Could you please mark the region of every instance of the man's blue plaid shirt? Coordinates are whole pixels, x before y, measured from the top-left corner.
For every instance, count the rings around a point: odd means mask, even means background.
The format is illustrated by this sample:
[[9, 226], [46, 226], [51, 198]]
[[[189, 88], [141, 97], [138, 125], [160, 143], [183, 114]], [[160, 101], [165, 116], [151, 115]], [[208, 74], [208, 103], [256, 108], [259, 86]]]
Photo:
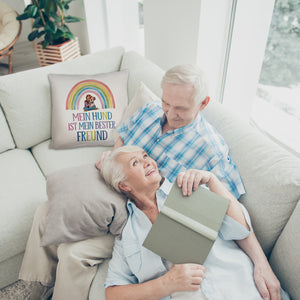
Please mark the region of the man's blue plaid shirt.
[[179, 172], [189, 169], [199, 169], [213, 172], [236, 198], [245, 192], [239, 173], [234, 163], [229, 156], [229, 150], [227, 145], [221, 136], [204, 118], [200, 112], [194, 121], [187, 126], [162, 134], [162, 126], [166, 119], [165, 115], [161, 107], [161, 101], [154, 101], [147, 104], [141, 108], [119, 127], [118, 131], [125, 145], [132, 144], [139, 146], [145, 150], [157, 163], [161, 174], [167, 178], [170, 182], [174, 182]]

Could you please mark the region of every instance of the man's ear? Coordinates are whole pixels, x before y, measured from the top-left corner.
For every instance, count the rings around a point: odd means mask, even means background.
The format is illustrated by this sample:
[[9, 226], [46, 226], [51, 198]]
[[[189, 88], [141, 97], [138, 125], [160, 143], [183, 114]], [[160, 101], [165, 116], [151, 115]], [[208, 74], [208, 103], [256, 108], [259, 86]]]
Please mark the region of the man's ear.
[[210, 97], [207, 96], [200, 104], [200, 108], [199, 109], [200, 111], [204, 109], [208, 104], [210, 100]]
[[120, 182], [118, 185], [119, 189], [124, 192], [127, 193], [131, 191], [131, 188], [124, 183], [125, 182]]

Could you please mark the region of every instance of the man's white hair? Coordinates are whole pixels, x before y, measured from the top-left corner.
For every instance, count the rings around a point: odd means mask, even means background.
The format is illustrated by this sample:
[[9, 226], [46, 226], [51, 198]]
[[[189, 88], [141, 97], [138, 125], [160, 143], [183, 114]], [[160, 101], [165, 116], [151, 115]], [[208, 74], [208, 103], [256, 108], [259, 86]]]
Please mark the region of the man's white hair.
[[185, 65], [178, 65], [173, 67], [166, 72], [161, 83], [162, 89], [164, 84], [168, 84], [181, 85], [190, 84], [194, 86], [194, 93], [193, 97], [196, 104], [200, 104], [208, 95], [208, 86], [206, 78], [204, 72], [196, 65], [187, 64]]
[[112, 186], [116, 191], [121, 192], [119, 188], [119, 183], [125, 180], [126, 178], [123, 167], [123, 165], [115, 159], [121, 154], [119, 153], [129, 153], [133, 152], [144, 151], [143, 149], [137, 146], [133, 145], [128, 145], [120, 147], [112, 151], [111, 155], [110, 155], [103, 161], [100, 172], [106, 183]]

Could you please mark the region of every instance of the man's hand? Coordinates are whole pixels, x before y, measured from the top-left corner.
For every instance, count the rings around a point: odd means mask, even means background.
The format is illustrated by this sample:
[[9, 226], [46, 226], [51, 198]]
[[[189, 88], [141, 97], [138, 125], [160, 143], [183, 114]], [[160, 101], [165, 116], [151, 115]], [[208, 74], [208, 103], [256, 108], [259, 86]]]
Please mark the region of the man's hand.
[[193, 191], [197, 190], [198, 186], [202, 184], [207, 184], [214, 175], [210, 172], [201, 170], [193, 169], [189, 169], [191, 170], [184, 171], [179, 173], [177, 177], [177, 183], [180, 188], [182, 188], [182, 192], [184, 196], [189, 196], [191, 195]]
[[95, 164], [96, 168], [99, 170], [101, 170], [101, 167], [104, 160], [110, 155], [112, 151], [106, 151], [102, 153], [101, 154], [99, 158]]
[[165, 275], [161, 277], [163, 285], [168, 289], [168, 294], [171, 294], [175, 292], [186, 291], [195, 291], [199, 290], [202, 281], [204, 277], [205, 269], [202, 265], [196, 264], [175, 264]]
[[257, 287], [263, 299], [274, 300], [280, 300], [281, 298], [280, 283], [279, 281], [268, 264], [266, 265], [260, 264], [259, 266], [255, 266], [254, 269], [254, 279]]

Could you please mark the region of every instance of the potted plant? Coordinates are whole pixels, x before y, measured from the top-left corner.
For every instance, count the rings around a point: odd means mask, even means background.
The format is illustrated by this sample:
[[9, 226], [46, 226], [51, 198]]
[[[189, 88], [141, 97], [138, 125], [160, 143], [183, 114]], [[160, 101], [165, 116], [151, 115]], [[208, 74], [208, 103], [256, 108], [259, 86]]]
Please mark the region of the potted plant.
[[81, 21], [83, 19], [73, 16], [67, 15], [70, 3], [74, 0], [32, 0], [30, 4], [25, 7], [24, 12], [16, 17], [19, 20], [33, 19], [32, 24], [32, 31], [28, 36], [28, 41], [33, 41], [36, 39], [41, 40], [35, 45], [38, 58], [41, 66], [67, 60], [76, 57], [80, 55], [79, 44], [78, 40], [70, 30], [67, 24]]

